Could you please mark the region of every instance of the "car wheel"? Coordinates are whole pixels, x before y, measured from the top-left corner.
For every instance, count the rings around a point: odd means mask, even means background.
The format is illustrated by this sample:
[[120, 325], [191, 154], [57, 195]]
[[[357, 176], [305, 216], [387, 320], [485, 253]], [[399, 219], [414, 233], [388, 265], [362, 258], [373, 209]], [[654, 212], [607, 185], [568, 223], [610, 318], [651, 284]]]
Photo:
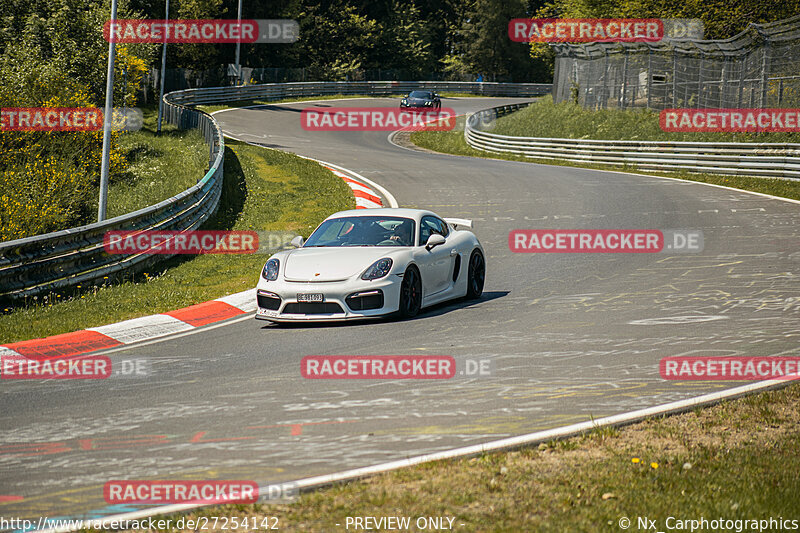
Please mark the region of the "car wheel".
[[420, 274], [416, 267], [411, 266], [406, 269], [401, 286], [399, 308], [399, 315], [403, 318], [410, 318], [416, 316], [421, 308], [422, 296], [422, 287]]
[[477, 299], [482, 295], [485, 279], [485, 262], [482, 254], [479, 250], [475, 250], [471, 255], [468, 268], [467, 289], [466, 297], [469, 299]]

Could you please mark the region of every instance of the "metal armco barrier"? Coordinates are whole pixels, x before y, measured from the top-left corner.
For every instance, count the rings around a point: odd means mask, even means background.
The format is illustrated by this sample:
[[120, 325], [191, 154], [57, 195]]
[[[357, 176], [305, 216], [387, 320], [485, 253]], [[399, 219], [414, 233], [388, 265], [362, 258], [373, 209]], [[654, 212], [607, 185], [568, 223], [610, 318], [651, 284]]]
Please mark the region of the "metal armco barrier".
[[140, 271], [170, 256], [149, 254], [117, 255], [106, 254], [103, 245], [103, 237], [106, 232], [114, 230], [189, 230], [197, 228], [216, 211], [222, 188], [224, 141], [219, 125], [210, 115], [188, 106], [258, 99], [271, 100], [287, 98], [339, 94], [357, 94], [380, 96], [406, 93], [415, 89], [463, 92], [488, 96], [541, 96], [552, 91], [552, 84], [526, 84], [471, 82], [382, 82], [306, 82], [192, 89], [172, 92], [164, 96], [164, 119], [182, 129], [196, 128], [202, 132], [210, 149], [210, 168], [195, 186], [158, 204], [102, 222], [12, 241], [0, 243], [0, 298], [16, 298], [35, 295], [80, 284], [88, 285], [124, 271]]
[[415, 82], [393, 81], [365, 81], [361, 82], [299, 82], [266, 84], [243, 86], [189, 89], [170, 93], [173, 102], [188, 105], [203, 105], [243, 100], [273, 100], [296, 97], [318, 96], [342, 94], [351, 95], [387, 96], [407, 93], [415, 89], [443, 92], [461, 92], [486, 96], [510, 96], [529, 97], [546, 95], [552, 91], [552, 84], [515, 83], [423, 81]]
[[195, 128], [200, 130], [209, 146], [210, 154], [209, 170], [195, 185], [179, 194], [152, 206], [101, 222], [31, 237], [0, 243], [0, 298], [16, 298], [35, 295], [81, 284], [88, 285], [126, 270], [140, 270], [168, 257], [149, 254], [107, 254], [104, 249], [103, 238], [106, 232], [114, 230], [189, 230], [197, 228], [216, 211], [222, 190], [224, 141], [220, 127], [210, 115], [172, 102], [165, 96], [165, 119], [183, 129]]
[[485, 131], [485, 126], [499, 117], [526, 107], [528, 103], [509, 106], [502, 106], [480, 111], [470, 116], [465, 127], [465, 140], [473, 148], [487, 152], [519, 154], [532, 159], [551, 159], [623, 166], [627, 165], [642, 169], [700, 172], [714, 174], [726, 174], [798, 180], [800, 176], [800, 143], [766, 143], [638, 141], [519, 137], [495, 134]]

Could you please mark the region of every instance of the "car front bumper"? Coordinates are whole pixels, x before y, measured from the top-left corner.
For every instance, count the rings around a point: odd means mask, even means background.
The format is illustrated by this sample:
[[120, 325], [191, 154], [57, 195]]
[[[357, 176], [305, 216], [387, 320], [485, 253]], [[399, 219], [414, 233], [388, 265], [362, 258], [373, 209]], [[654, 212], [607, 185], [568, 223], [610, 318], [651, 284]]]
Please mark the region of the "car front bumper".
[[402, 109], [433, 109], [437, 108], [437, 105], [438, 104], [434, 103], [429, 105], [419, 104], [401, 104], [400, 107]]
[[[332, 282], [288, 282], [283, 280], [267, 281], [260, 279], [257, 288], [258, 307], [255, 318], [277, 322], [317, 322], [351, 320], [374, 318], [394, 313], [399, 310], [400, 286], [403, 278], [392, 273], [385, 278], [373, 281], [351, 280]], [[311, 303], [298, 302], [297, 294], [323, 294], [323, 301]], [[360, 310], [359, 302], [368, 307], [372, 307], [378, 298], [378, 292], [382, 295], [382, 306]]]

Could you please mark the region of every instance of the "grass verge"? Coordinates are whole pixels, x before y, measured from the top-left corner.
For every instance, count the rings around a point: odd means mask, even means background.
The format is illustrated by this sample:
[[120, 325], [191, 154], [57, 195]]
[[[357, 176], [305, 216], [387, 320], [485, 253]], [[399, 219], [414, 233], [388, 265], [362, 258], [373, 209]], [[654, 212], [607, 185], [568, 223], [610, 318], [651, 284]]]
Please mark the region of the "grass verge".
[[615, 109], [590, 110], [570, 101], [554, 104], [551, 95], [547, 95], [522, 110], [498, 119], [493, 133], [513, 136], [592, 139], [656, 141], [723, 142], [762, 142], [767, 143], [800, 142], [800, 133], [792, 132], [733, 133], [729, 132], [665, 132], [659, 126], [659, 111], [644, 109], [623, 110]]
[[[19, 307], [5, 307], [0, 318], [0, 344], [74, 331], [145, 315], [168, 311], [254, 287], [266, 255], [218, 255], [180, 256], [159, 264], [157, 270], [128, 278], [120, 283], [82, 288], [72, 294], [56, 293], [22, 302]], [[217, 230], [270, 230], [293, 231], [306, 236], [330, 213], [355, 207], [351, 191], [343, 181], [316, 163], [284, 152], [228, 141], [226, 147], [224, 175], [225, 179], [219, 211], [203, 228]]]
[[[455, 129], [451, 131], [419, 131], [410, 134], [410, 143], [424, 149], [448, 154], [554, 165], [596, 169], [600, 170], [632, 172], [647, 175], [668, 177], [713, 184], [795, 199], [800, 199], [800, 181], [742, 176], [729, 176], [682, 171], [676, 172], [662, 172], [638, 169], [636, 166], [626, 165], [621, 166], [571, 162], [555, 159], [531, 159], [520, 155], [486, 152], [474, 149], [464, 141], [464, 118], [460, 116]], [[557, 137], [571, 137], [560, 131], [538, 136]], [[500, 128], [499, 123], [507, 117], [502, 117], [498, 122], [497, 132]], [[400, 138], [400, 145], [404, 141]], [[514, 117], [515, 113], [508, 117]]]
[[[344, 531], [347, 517], [410, 516], [412, 523], [421, 516], [454, 518], [452, 529], [464, 531], [619, 531], [623, 516], [631, 521], [631, 530], [651, 529], [639, 526], [638, 517], [649, 517], [659, 530], [678, 529], [676, 521], [666, 524], [669, 517], [685, 520], [714, 519], [746, 520], [795, 519], [800, 526], [800, 477], [796, 474], [800, 466], [800, 413], [796, 407], [800, 397], [800, 384], [793, 385], [669, 417], [659, 417], [619, 429], [600, 428], [585, 435], [510, 452], [489, 453], [478, 457], [433, 462], [305, 494], [292, 504], [225, 505], [201, 509], [190, 517], [255, 517], [259, 524], [262, 517], [277, 517], [281, 531], [327, 532]], [[722, 529], [706, 526], [706, 531]], [[775, 526], [761, 530], [779, 530]]]
[[143, 108], [144, 121], [142, 130], [121, 134], [118, 143], [127, 160], [127, 170], [122, 174], [113, 176], [109, 185], [107, 218], [125, 214], [155, 204], [187, 189], [196, 183], [207, 172], [209, 157], [209, 150], [201, 134], [196, 130], [179, 130], [171, 124], [162, 123], [162, 135], [156, 135], [157, 127], [157, 108]]

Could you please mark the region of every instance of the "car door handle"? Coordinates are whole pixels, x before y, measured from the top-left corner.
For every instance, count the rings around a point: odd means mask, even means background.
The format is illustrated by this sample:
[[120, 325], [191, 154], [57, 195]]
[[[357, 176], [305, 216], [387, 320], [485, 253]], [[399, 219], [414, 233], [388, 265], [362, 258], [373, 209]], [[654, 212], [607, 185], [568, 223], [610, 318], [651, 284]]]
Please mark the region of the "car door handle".
[[458, 251], [454, 249], [451, 249], [450, 254], [450, 256], [456, 256], [458, 253]]

